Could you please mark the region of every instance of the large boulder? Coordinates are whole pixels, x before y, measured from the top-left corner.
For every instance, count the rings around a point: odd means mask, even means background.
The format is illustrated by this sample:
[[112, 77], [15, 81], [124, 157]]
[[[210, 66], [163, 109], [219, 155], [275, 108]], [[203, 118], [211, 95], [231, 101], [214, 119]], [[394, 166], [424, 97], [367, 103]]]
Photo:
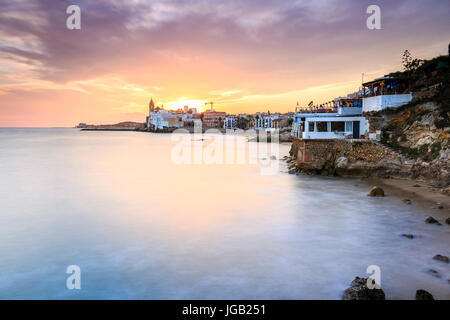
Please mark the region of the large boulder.
[[384, 190], [381, 188], [376, 186], [375, 185], [369, 193], [368, 196], [375, 197], [384, 197], [385, 195]]
[[447, 263], [449, 263], [449, 258], [447, 256], [443, 256], [443, 255], [438, 254], [434, 256], [433, 259], [436, 260], [441, 261]]
[[425, 223], [430, 224], [442, 225], [437, 220], [430, 216], [426, 219], [425, 218]]
[[385, 294], [383, 290], [374, 288], [375, 289], [369, 289], [367, 286], [367, 282], [368, 278], [362, 278], [356, 277], [352, 282], [349, 288], [344, 291], [342, 298], [344, 300], [385, 300]]
[[428, 292], [422, 289], [416, 291], [416, 300], [434, 300], [434, 297]]

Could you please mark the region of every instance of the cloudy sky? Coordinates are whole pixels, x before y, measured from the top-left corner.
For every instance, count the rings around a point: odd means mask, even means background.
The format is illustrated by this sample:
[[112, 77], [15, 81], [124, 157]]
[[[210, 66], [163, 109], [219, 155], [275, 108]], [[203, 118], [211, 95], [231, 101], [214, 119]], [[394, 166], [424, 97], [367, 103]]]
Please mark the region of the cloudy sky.
[[[53, 0], [0, 0], [0, 126], [72, 126], [80, 122], [109, 123], [127, 120], [144, 121], [150, 97], [169, 108], [188, 103], [192, 106], [203, 105], [205, 101], [214, 101], [216, 110], [239, 113], [271, 110], [285, 112], [294, 110], [298, 100], [304, 106], [311, 100], [321, 103], [358, 89], [363, 71], [366, 80], [401, 69], [401, 55], [406, 48], [416, 57], [427, 58], [446, 53], [450, 39], [450, 2], [445, 0], [398, 0], [394, 1], [334, 0], [94, 0], [75, 1]], [[366, 26], [366, 9], [372, 3], [381, 7], [381, 30], [369, 30]], [[67, 8], [71, 3], [81, 7], [81, 30], [68, 30], [66, 26]]]

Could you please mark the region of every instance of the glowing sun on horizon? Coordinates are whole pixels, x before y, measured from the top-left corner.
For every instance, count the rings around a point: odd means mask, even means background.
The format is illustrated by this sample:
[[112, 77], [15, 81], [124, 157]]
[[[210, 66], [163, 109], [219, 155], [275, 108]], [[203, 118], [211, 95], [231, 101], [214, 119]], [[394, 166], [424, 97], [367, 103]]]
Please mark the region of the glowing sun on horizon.
[[163, 103], [165, 109], [175, 110], [179, 109], [183, 109], [186, 105], [187, 106], [191, 109], [192, 108], [196, 108], [197, 112], [201, 112], [207, 109], [209, 107], [205, 105], [206, 100], [190, 100], [182, 98], [180, 100], [176, 101], [172, 101]]

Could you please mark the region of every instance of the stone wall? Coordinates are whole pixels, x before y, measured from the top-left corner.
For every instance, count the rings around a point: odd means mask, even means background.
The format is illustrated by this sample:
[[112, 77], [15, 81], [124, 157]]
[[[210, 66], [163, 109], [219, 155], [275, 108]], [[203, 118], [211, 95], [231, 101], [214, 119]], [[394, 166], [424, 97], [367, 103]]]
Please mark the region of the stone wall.
[[362, 177], [377, 176], [381, 177], [408, 176], [410, 168], [404, 163], [404, 159], [396, 153], [372, 141], [362, 140], [316, 140], [294, 139], [291, 149], [292, 165], [291, 171], [309, 174], [334, 175], [343, 176], [358, 176]]

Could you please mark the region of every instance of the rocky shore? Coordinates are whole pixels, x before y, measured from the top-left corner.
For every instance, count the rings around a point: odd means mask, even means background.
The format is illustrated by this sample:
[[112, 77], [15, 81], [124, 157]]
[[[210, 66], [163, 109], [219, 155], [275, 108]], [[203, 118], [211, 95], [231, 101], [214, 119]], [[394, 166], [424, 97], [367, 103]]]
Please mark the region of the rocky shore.
[[[438, 228], [448, 228], [450, 221], [449, 173], [447, 156], [448, 148], [440, 151], [441, 157], [434, 158], [433, 166], [438, 169], [434, 171], [427, 171], [425, 175], [420, 173], [423, 161], [415, 162], [378, 142], [371, 141], [311, 140], [305, 140], [295, 139], [292, 144], [289, 157], [284, 158], [288, 163], [289, 173], [294, 174], [327, 175], [332, 176], [358, 178], [358, 184], [367, 187], [367, 196], [376, 197], [394, 196], [402, 200], [405, 206], [412, 205], [418, 205], [431, 214], [420, 223], [432, 225]], [[356, 277], [342, 293], [342, 300], [383, 300], [387, 297], [382, 289], [370, 289], [367, 285], [368, 278]], [[415, 300], [434, 300], [433, 293], [418, 287], [415, 296]], [[425, 271], [427, 275], [450, 283], [450, 279], [446, 279], [441, 270], [427, 267]], [[444, 265], [449, 263], [449, 257], [439, 252], [432, 252], [428, 258]], [[415, 241], [423, 235], [406, 233], [400, 235], [407, 241]]]
[[369, 177], [373, 176], [386, 178], [393, 177], [405, 177], [409, 175], [411, 168], [403, 157], [396, 153], [373, 141], [360, 140], [309, 140], [295, 139], [292, 144], [289, 161], [291, 166], [290, 168], [292, 173], [299, 172], [297, 173], [339, 176], [346, 177]]
[[[422, 223], [432, 225], [438, 228], [444, 228], [450, 225], [450, 204], [449, 197], [432, 190], [426, 190], [429, 188], [424, 184], [412, 184], [411, 181], [404, 180], [384, 179], [367, 179], [365, 184], [378, 183], [368, 192], [367, 196], [374, 197], [396, 196], [401, 198], [405, 196], [414, 196], [402, 200], [405, 205], [431, 205], [431, 209], [435, 210], [432, 216], [428, 216]], [[386, 300], [386, 295], [382, 288], [376, 286], [372, 278], [361, 278], [357, 276], [343, 292], [342, 296], [342, 300]], [[433, 294], [423, 289], [417, 289], [415, 296], [415, 300], [434, 300]], [[450, 279], [445, 279], [445, 273], [434, 269], [427, 269], [426, 274], [442, 281], [447, 281], [450, 285]], [[450, 263], [450, 258], [437, 252], [434, 256], [430, 255], [427, 259], [437, 261], [443, 265]], [[413, 241], [414, 239], [421, 238], [422, 234], [405, 234], [400, 235], [407, 241]], [[420, 191], [412, 191], [413, 188]], [[398, 183], [389, 183], [394, 181]], [[438, 200], [443, 202], [435, 202]]]
[[425, 181], [420, 181], [409, 179], [388, 179], [370, 178], [365, 180], [368, 185], [375, 185], [381, 187], [390, 195], [403, 199], [405, 204], [417, 204], [424, 208], [429, 208], [436, 212], [436, 215], [444, 221], [450, 216], [450, 197], [447, 193], [446, 190], [435, 186], [433, 182]]
[[[323, 175], [345, 177], [355, 177], [373, 179], [383, 179], [383, 184], [398, 188], [407, 187], [413, 192], [420, 191], [412, 185], [420, 184], [424, 188], [420, 189], [421, 193], [426, 189], [426, 195], [435, 194], [445, 195], [448, 202], [450, 194], [450, 176], [449, 163], [446, 157], [435, 161], [433, 165], [435, 169], [433, 174], [429, 171], [423, 172], [422, 162], [416, 163], [411, 161], [399, 154], [375, 142], [367, 141], [362, 142], [356, 141], [304, 141], [296, 139], [291, 146], [290, 155], [287, 159], [290, 174]], [[433, 202], [443, 202], [442, 196], [434, 196]]]
[[[342, 300], [386, 300], [385, 293], [381, 288], [377, 287], [373, 279], [369, 278], [365, 278], [355, 277], [348, 288], [343, 292], [342, 296]], [[418, 289], [415, 294], [415, 300], [434, 300], [433, 295], [427, 291], [422, 289]], [[369, 289], [369, 284], [372, 282]]]
[[381, 131], [381, 141], [352, 140], [348, 141], [326, 140], [309, 140], [295, 139], [292, 145], [289, 162], [291, 173], [328, 175], [345, 177], [386, 178], [398, 178], [427, 183], [440, 190], [443, 194], [450, 195], [450, 56], [441, 56], [424, 62], [421, 66], [411, 72], [399, 72], [391, 74], [393, 76], [411, 78], [413, 86], [413, 98], [411, 102], [400, 107], [374, 112], [369, 112], [364, 114], [370, 125], [370, 132]]

